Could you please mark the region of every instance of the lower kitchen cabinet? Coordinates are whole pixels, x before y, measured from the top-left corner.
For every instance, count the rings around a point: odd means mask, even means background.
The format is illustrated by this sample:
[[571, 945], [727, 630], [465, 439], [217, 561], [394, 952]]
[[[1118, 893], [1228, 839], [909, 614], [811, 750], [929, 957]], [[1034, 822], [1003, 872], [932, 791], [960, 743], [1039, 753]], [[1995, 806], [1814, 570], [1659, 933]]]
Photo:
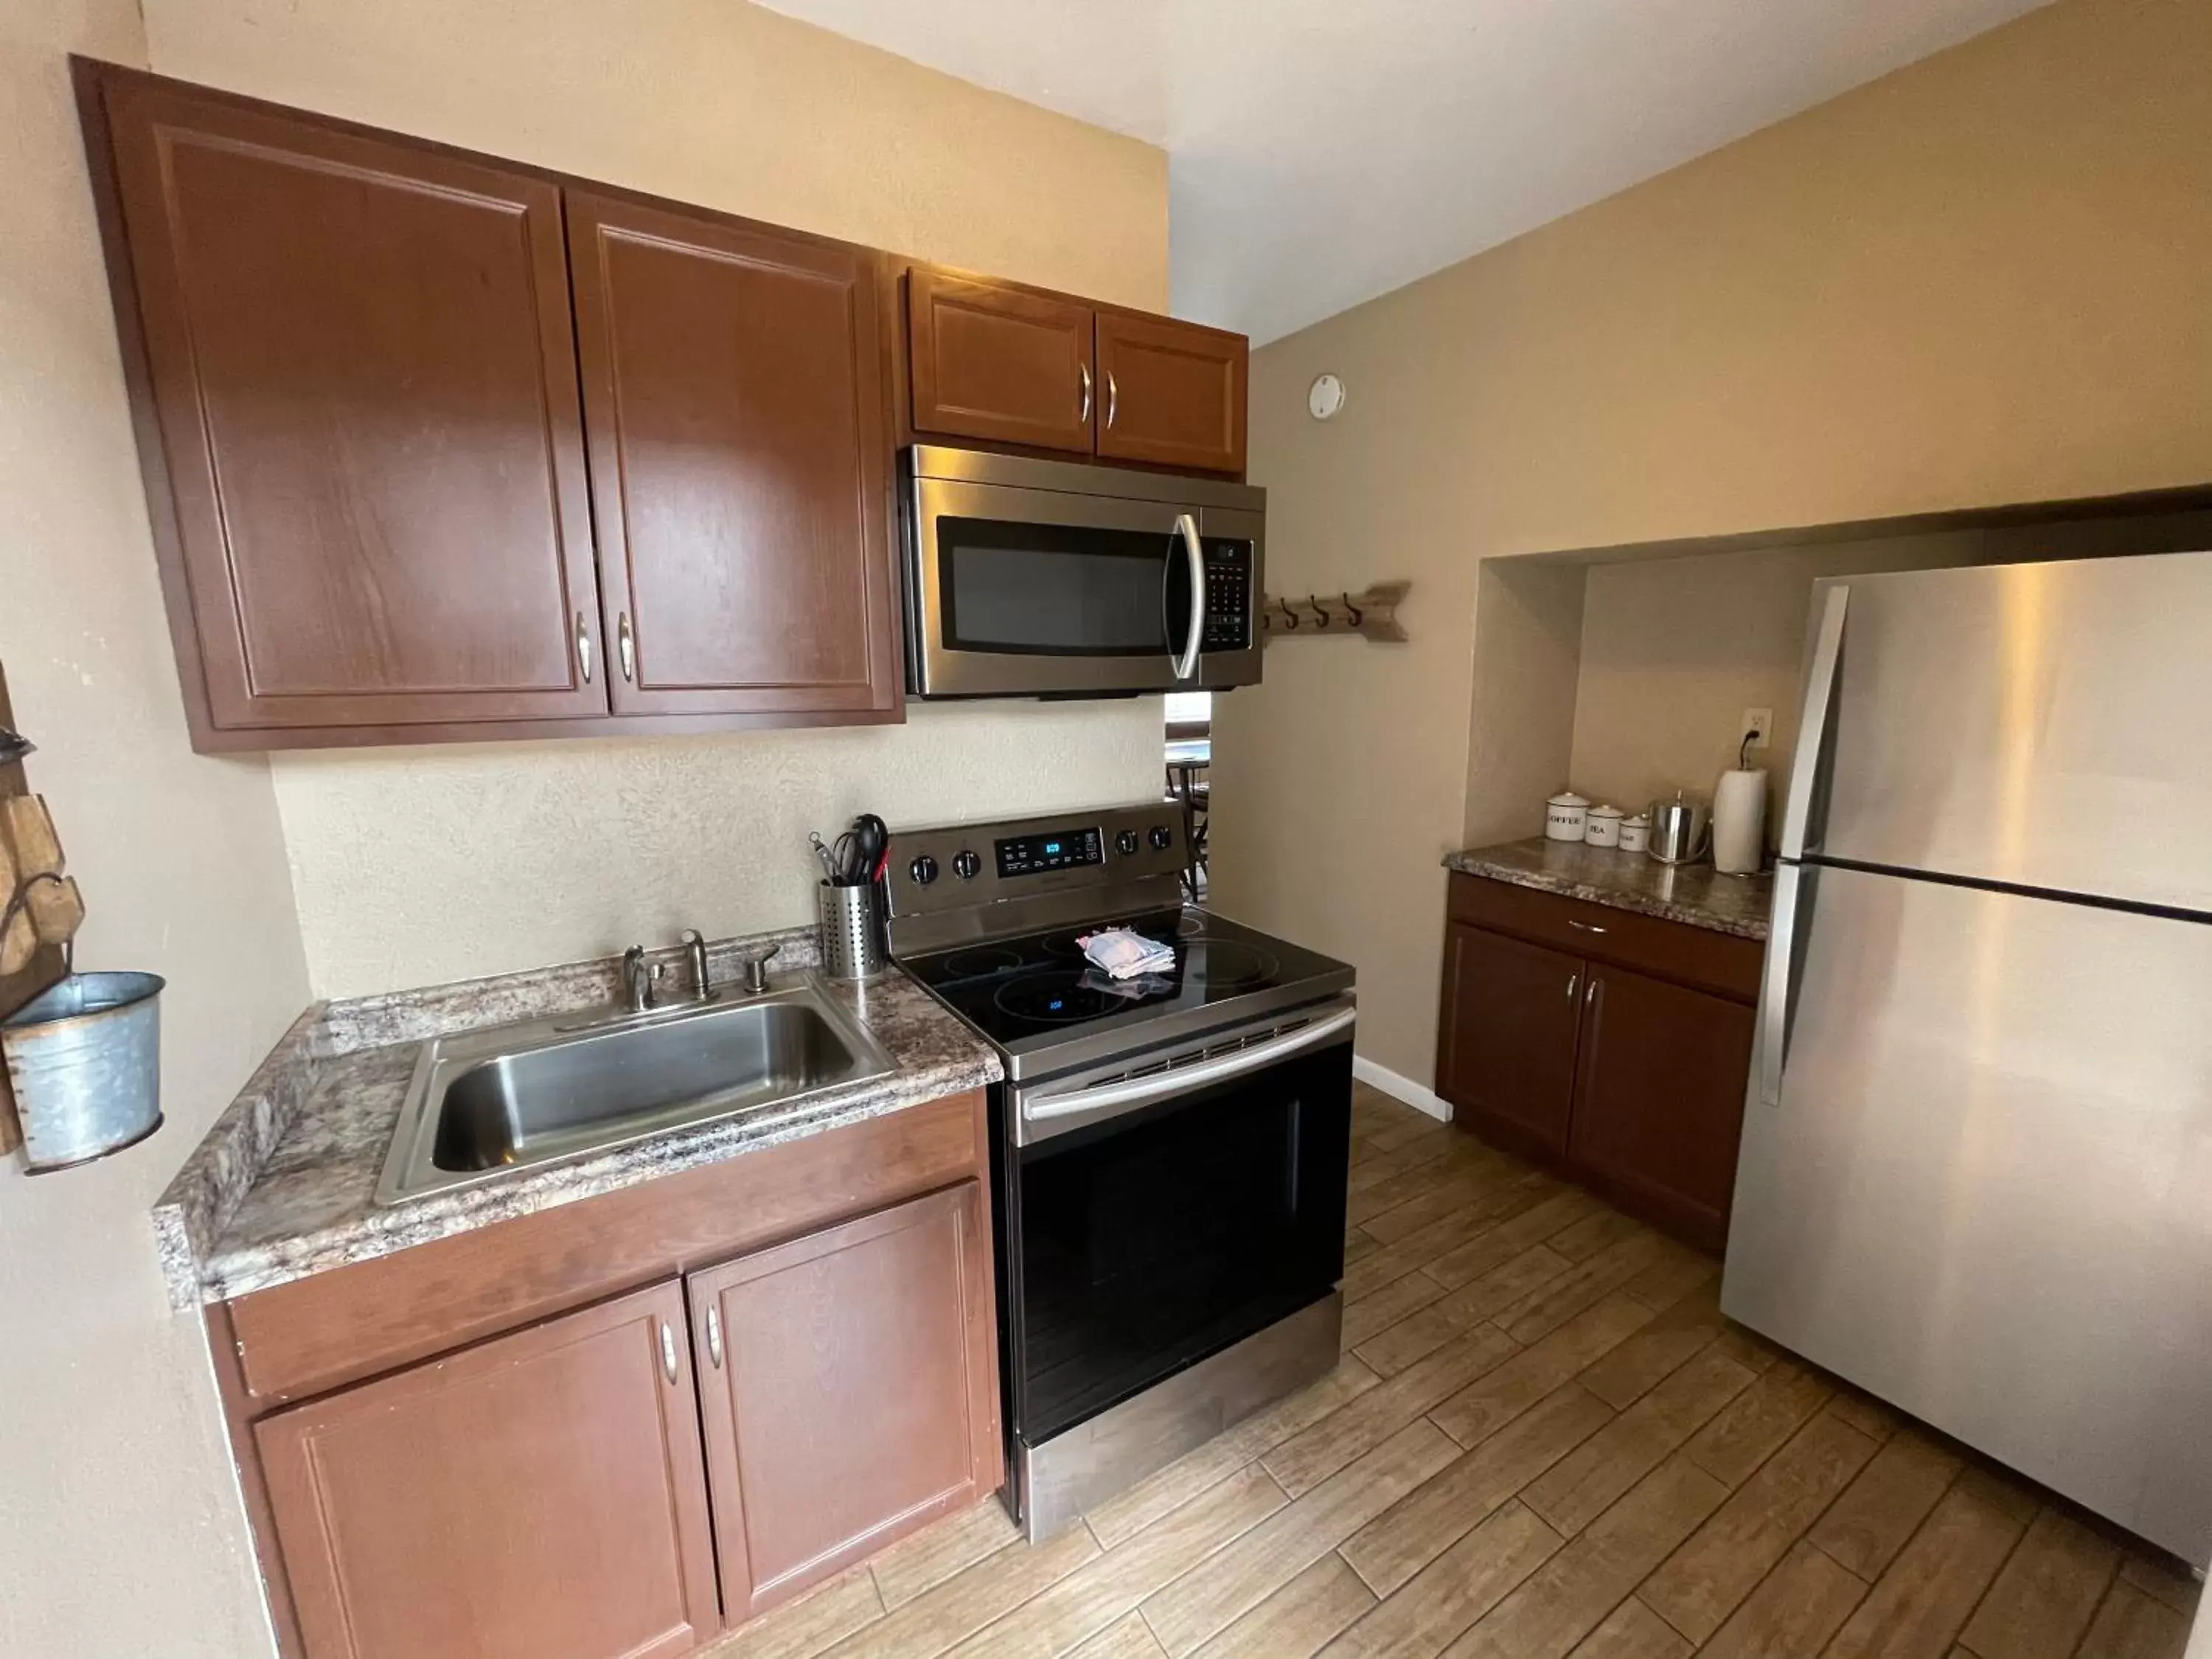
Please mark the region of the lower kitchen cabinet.
[[690, 1276], [694, 1347], [700, 1355], [706, 1449], [724, 1595], [732, 1625], [767, 1609], [938, 1516], [964, 1506], [997, 1486], [999, 1460], [988, 1236], [976, 1183], [967, 1183]]
[[1717, 1252], [1725, 1243], [1748, 1074], [1762, 947], [1757, 941], [1455, 873], [1446, 940], [1437, 1067], [1437, 1091], [1454, 1106], [1455, 1121], [1507, 1148], [1549, 1164], [1630, 1212], [1700, 1248]]
[[941, 1516], [989, 1497], [1003, 1479], [984, 1097], [970, 1091], [271, 1286], [210, 1310], [216, 1370], [283, 1659], [672, 1659]]
[[307, 1659], [647, 1659], [687, 1652], [720, 1626], [683, 1293], [672, 1280], [267, 1418], [254, 1429]]
[[1488, 1133], [1510, 1149], [1554, 1156], [1565, 1152], [1576, 1078], [1576, 1054], [1583, 966], [1577, 958], [1500, 933], [1455, 926], [1449, 933], [1445, 971], [1446, 1000], [1440, 1030], [1437, 1091], [1478, 1119]]
[[1588, 975], [1567, 1156], [1601, 1186], [1673, 1231], [1716, 1250], [1725, 1241], [1754, 1024], [1753, 1007], [1625, 969], [1591, 963]]

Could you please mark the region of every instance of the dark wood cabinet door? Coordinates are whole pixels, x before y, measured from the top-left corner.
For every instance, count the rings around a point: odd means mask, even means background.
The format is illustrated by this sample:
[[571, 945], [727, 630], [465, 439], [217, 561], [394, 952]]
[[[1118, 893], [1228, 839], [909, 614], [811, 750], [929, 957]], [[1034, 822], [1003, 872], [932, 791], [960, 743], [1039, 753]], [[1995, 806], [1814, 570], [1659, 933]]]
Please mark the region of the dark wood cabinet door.
[[1102, 403], [1096, 451], [1102, 457], [1241, 474], [1246, 459], [1248, 343], [1244, 337], [1170, 319], [1102, 311], [1097, 319], [1097, 352]]
[[1088, 453], [1092, 453], [1099, 395], [1093, 343], [1094, 310], [1078, 301], [916, 266], [908, 276], [908, 321], [914, 427], [921, 434], [952, 435]]
[[681, 1286], [672, 1280], [267, 1418], [254, 1431], [308, 1659], [650, 1659], [684, 1653], [714, 1632], [720, 1616]]
[[599, 613], [558, 191], [550, 183], [447, 154], [117, 74], [103, 88], [158, 441], [143, 445], [168, 579], [188, 603], [186, 694], [201, 679], [210, 726], [248, 730], [550, 718], [606, 713], [606, 686], [584, 672], [585, 652], [598, 653]]
[[725, 1602], [732, 1624], [741, 1622], [995, 1487], [999, 1468], [994, 1322], [987, 1231], [976, 1185], [970, 1182], [690, 1277], [694, 1345], [701, 1358], [708, 1464]]
[[890, 530], [890, 453], [875, 258], [864, 251], [737, 222], [573, 191], [567, 196], [571, 257], [616, 712], [647, 714], [781, 714], [896, 709], [899, 706]]
[[1566, 1149], [1585, 970], [1579, 959], [1481, 929], [1453, 923], [1448, 930], [1439, 1049], [1438, 1091], [1455, 1106], [1455, 1120], [1514, 1151], [1556, 1157]]
[[1620, 1194], [1623, 1202], [1695, 1243], [1717, 1253], [1725, 1243], [1756, 1015], [1750, 1006], [1613, 967], [1592, 967], [1570, 1146], [1571, 1160], [1599, 1186]]

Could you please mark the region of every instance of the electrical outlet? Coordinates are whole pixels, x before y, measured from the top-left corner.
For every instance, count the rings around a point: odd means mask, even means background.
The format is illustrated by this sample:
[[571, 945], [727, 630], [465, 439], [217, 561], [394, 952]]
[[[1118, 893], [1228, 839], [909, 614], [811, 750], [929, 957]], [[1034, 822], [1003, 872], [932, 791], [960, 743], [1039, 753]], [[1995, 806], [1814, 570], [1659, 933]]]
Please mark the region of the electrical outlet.
[[1748, 736], [1750, 748], [1765, 748], [1770, 744], [1774, 714], [1771, 708], [1753, 708], [1744, 710], [1741, 727], [1740, 743], [1743, 736]]

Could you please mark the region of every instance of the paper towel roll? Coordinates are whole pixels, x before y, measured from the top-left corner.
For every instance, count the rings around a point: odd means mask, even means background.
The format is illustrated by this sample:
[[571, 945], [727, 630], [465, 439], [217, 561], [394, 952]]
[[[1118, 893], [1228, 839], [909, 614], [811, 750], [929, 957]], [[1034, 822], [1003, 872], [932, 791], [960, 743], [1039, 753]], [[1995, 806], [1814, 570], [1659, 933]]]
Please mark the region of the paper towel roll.
[[1731, 874], [1754, 874], [1762, 867], [1768, 774], [1764, 769], [1730, 770], [1721, 775], [1716, 787], [1711, 817], [1713, 861], [1717, 872]]

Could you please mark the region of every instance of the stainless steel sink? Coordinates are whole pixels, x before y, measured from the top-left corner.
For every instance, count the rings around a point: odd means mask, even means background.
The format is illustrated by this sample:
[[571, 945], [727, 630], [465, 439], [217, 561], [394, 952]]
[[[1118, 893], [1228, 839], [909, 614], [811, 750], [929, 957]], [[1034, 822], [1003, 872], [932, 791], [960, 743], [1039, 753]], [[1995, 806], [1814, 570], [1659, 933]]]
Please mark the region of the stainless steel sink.
[[808, 979], [766, 994], [646, 1013], [543, 1019], [440, 1037], [423, 1043], [377, 1189], [376, 1203], [388, 1205], [489, 1180], [513, 1169], [595, 1152], [676, 1127], [702, 1123], [885, 1073], [893, 1068], [889, 1056], [821, 987]]

